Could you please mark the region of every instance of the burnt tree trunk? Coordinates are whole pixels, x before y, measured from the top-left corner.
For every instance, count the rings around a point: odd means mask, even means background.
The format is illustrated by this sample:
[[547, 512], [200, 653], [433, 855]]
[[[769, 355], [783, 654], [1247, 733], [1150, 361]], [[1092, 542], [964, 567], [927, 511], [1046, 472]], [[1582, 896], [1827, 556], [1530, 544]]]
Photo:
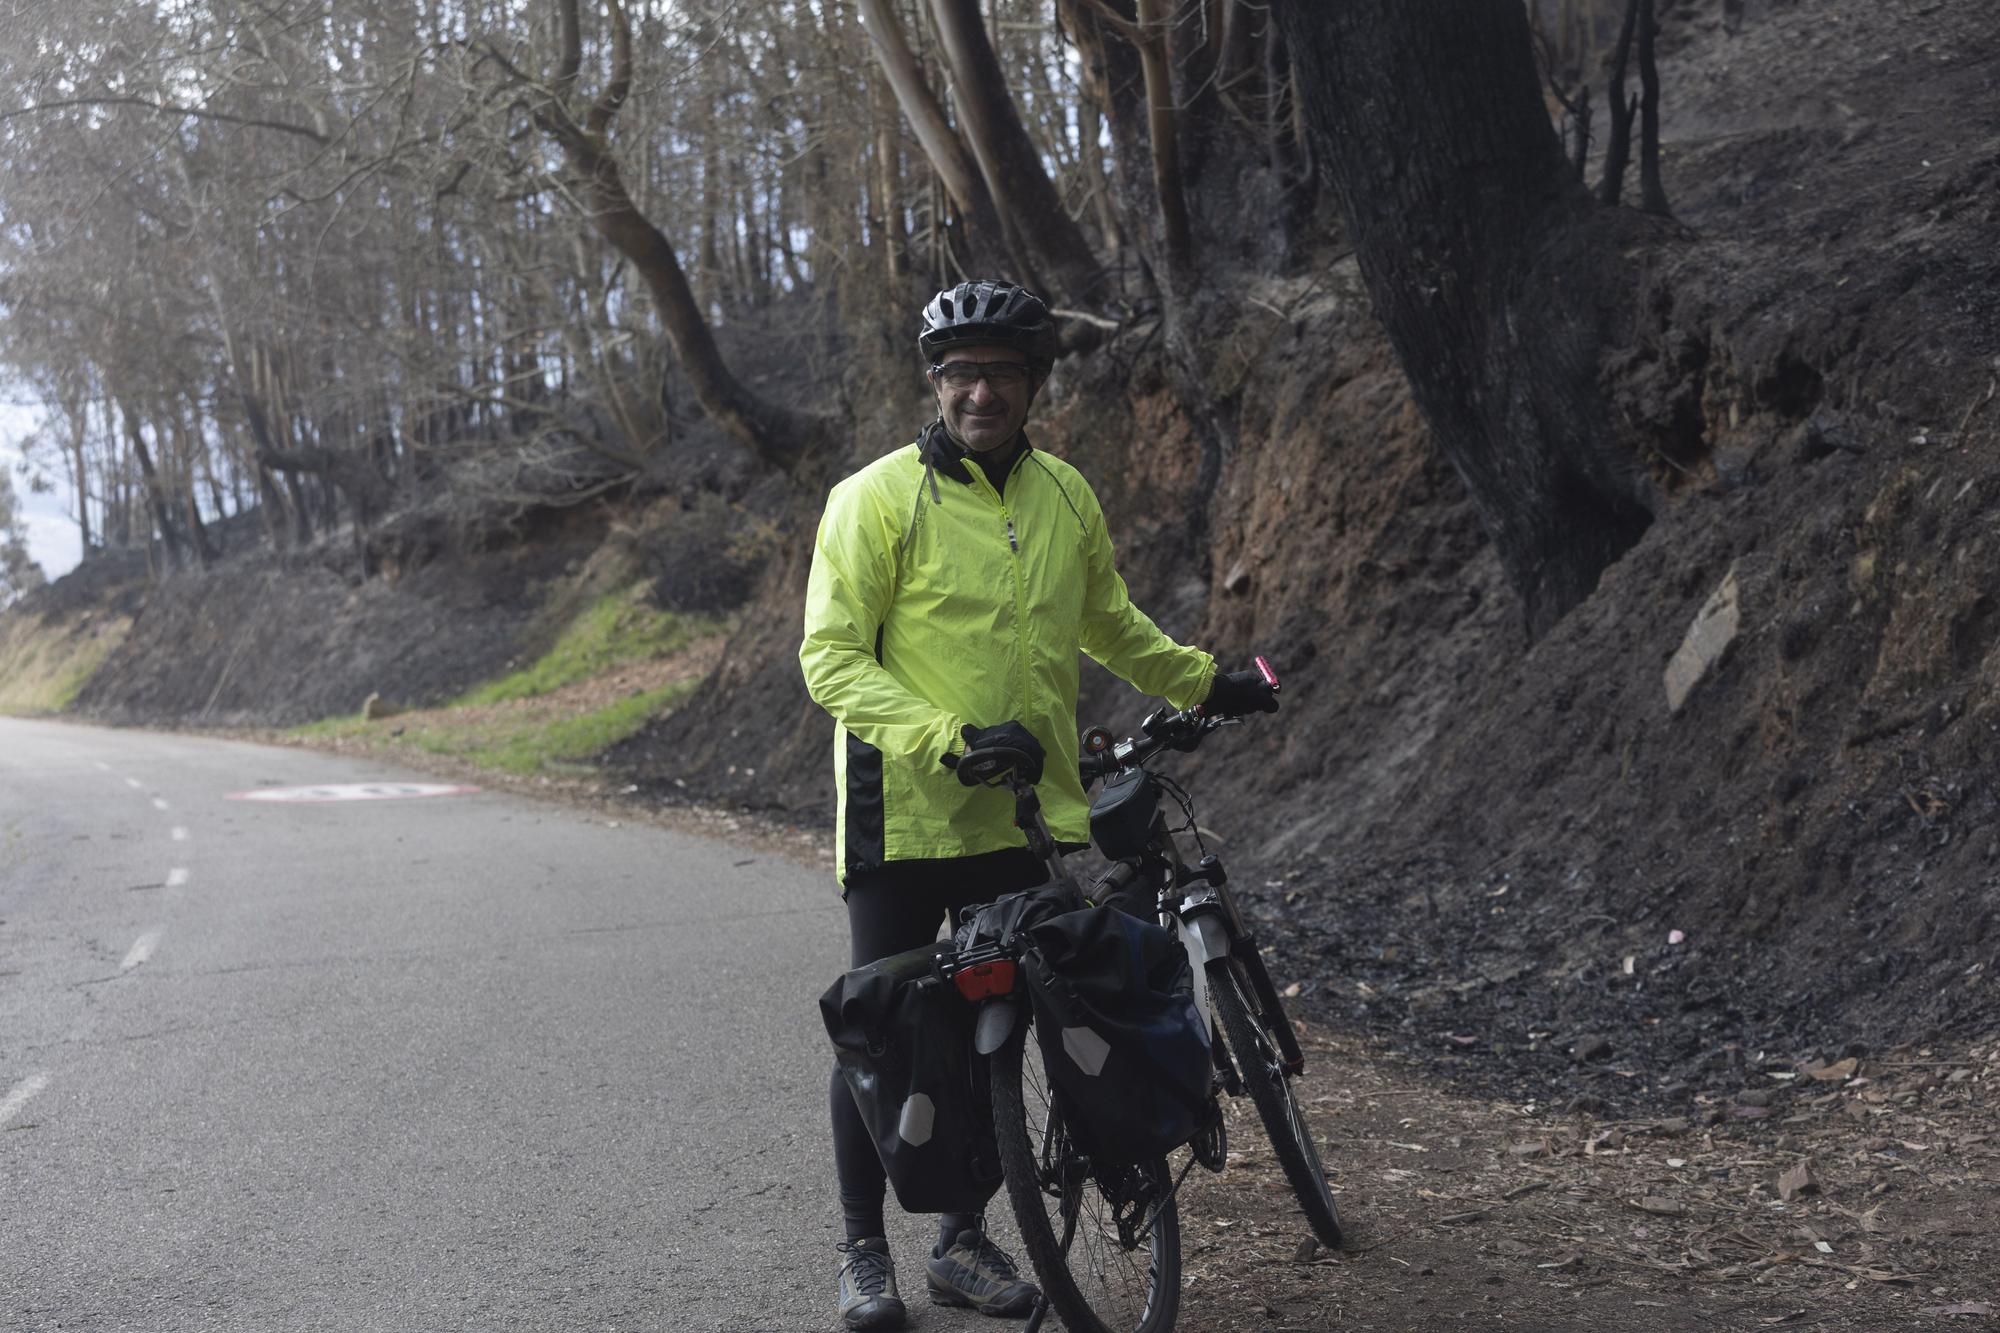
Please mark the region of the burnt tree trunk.
[[1613, 237], [1614, 216], [1595, 206], [1574, 179], [1542, 104], [1525, 11], [1518, 0], [1321, 0], [1275, 7], [1292, 52], [1313, 149], [1332, 179], [1373, 304], [1443, 452], [1459, 472], [1524, 606], [1529, 633], [1539, 635], [1592, 592], [1603, 570], [1635, 542], [1649, 524], [1652, 490], [1630, 449], [1617, 443], [1599, 376], [1599, 352], [1637, 285]]
[[154, 525], [160, 533], [166, 569], [173, 569], [185, 563], [185, 555], [178, 530], [174, 524], [166, 493], [143, 435], [137, 415], [130, 404], [121, 402], [119, 408], [130, 448], [141, 473], [147, 507]]
[[1068, 216], [1061, 194], [1049, 177], [1040, 154], [1022, 122], [980, 16], [978, 0], [931, 0], [930, 9], [958, 91], [958, 106], [972, 151], [986, 182], [995, 208], [1042, 269], [1044, 277], [1068, 303], [1086, 304], [1099, 297], [1100, 274], [1094, 254], [1080, 227]]
[[1638, 13], [1639, 0], [1627, 0], [1612, 63], [1607, 95], [1611, 119], [1598, 198], [1603, 204], [1616, 205], [1620, 199], [1624, 174], [1629, 161], [1632, 120], [1637, 109], [1637, 99], [1628, 100], [1625, 90], [1625, 80]]
[[[578, 82], [581, 54], [576, 0], [558, 0], [560, 42], [553, 94], [534, 107], [538, 125], [562, 148], [568, 175], [587, 204], [590, 223], [639, 272], [704, 413], [728, 434], [773, 470], [787, 471], [834, 438], [833, 418], [798, 410], [754, 392], [736, 377], [724, 360], [670, 240], [639, 208], [626, 186], [609, 139], [611, 125], [630, 92], [632, 77], [632, 34], [622, 0], [607, 0], [611, 45], [608, 80], [579, 120], [567, 103]], [[764, 268], [762, 297], [768, 300], [768, 267]]]
[[1148, 138], [1151, 150], [1153, 176], [1165, 247], [1166, 267], [1171, 280], [1183, 282], [1189, 279], [1194, 258], [1188, 211], [1181, 168], [1178, 120], [1168, 49], [1172, 14], [1165, 0], [1138, 0], [1137, 9], [1140, 60], [1147, 105]]
[[894, 6], [887, 0], [859, 0], [858, 7], [885, 80], [947, 196], [979, 244], [989, 249], [1007, 251], [1015, 265], [1024, 265], [1028, 255], [1019, 238], [1008, 234], [975, 161], [947, 117], [911, 49]]
[[1640, 105], [1641, 127], [1640, 172], [1642, 210], [1657, 216], [1670, 216], [1671, 212], [1661, 180], [1660, 167], [1659, 82], [1655, 58], [1655, 39], [1659, 31], [1654, 0], [1640, 0], [1638, 52], [1642, 91]]

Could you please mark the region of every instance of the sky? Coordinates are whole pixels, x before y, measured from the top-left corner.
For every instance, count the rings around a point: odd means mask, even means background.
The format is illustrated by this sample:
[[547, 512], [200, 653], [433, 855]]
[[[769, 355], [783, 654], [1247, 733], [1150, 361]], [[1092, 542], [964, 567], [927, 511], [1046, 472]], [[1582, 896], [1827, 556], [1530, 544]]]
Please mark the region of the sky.
[[41, 409], [9, 401], [0, 401], [0, 466], [9, 472], [20, 505], [30, 554], [52, 581], [73, 568], [81, 559], [81, 536], [73, 517], [72, 497], [61, 476], [55, 477], [58, 489], [44, 494], [33, 494], [17, 468], [22, 459], [21, 443], [39, 424]]

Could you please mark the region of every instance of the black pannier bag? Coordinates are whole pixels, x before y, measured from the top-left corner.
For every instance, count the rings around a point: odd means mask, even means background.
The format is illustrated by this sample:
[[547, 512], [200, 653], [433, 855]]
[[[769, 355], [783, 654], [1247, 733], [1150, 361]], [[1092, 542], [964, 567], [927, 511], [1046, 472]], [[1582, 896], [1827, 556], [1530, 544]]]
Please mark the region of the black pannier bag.
[[1034, 945], [1025, 962], [1044, 1062], [1063, 1117], [1081, 1146], [1105, 1160], [1133, 1162], [1156, 1158], [1189, 1141], [1213, 1116], [1210, 1037], [1193, 1001], [1189, 957], [1173, 932], [1108, 907], [1092, 907], [1062, 915], [1027, 929]]
[[866, 1124], [901, 1207], [915, 1213], [980, 1212], [1002, 1180], [983, 1068], [975, 1074], [970, 1055], [975, 1010], [948, 986], [919, 990], [915, 983], [932, 974], [933, 943], [850, 971], [835, 981], [819, 999], [823, 1020], [836, 1049], [837, 1067]]

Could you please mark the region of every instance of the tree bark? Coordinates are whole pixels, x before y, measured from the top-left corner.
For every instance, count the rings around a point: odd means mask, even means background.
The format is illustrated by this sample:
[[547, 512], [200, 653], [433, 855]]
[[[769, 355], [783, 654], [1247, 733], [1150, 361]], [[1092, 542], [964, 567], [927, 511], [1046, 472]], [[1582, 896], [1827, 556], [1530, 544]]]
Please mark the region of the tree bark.
[[185, 558], [179, 534], [173, 522], [166, 494], [145, 441], [138, 417], [130, 403], [120, 401], [119, 407], [129, 445], [140, 470], [147, 506], [153, 525], [159, 531], [168, 569], [183, 565]]
[[1524, 9], [1518, 0], [1437, 0], [1415, 7], [1400, 0], [1291, 0], [1275, 7], [1293, 55], [1313, 146], [1338, 192], [1365, 283], [1441, 449], [1462, 477], [1525, 610], [1529, 631], [1539, 635], [1592, 592], [1602, 571], [1637, 540], [1649, 523], [1653, 494], [1630, 449], [1615, 441], [1599, 377], [1598, 351], [1635, 284], [1608, 225], [1573, 178], [1543, 107]]
[[867, 81], [873, 130], [874, 172], [871, 185], [876, 198], [870, 212], [884, 248], [884, 274], [892, 286], [907, 273], [906, 248], [908, 241], [902, 205], [902, 156], [896, 120], [894, 97], [883, 74], [871, 71]]
[[949, 122], [942, 107], [925, 78], [889, 0], [857, 0], [880, 67], [895, 98], [954, 208], [989, 247], [1008, 248], [1002, 223], [977, 164]]
[[1658, 216], [1670, 216], [1671, 212], [1660, 177], [1659, 79], [1655, 59], [1655, 41], [1658, 31], [1654, 0], [1640, 0], [1638, 51], [1642, 93], [1640, 104], [1640, 174], [1642, 211]]
[[[563, 151], [568, 172], [589, 207], [590, 223], [632, 264], [645, 283], [700, 405], [709, 417], [768, 466], [786, 471], [832, 437], [831, 419], [794, 410], [753, 393], [736, 378], [723, 359], [670, 241], [638, 208], [627, 189], [607, 139], [610, 125], [631, 87], [631, 31], [621, 0], [606, 0], [613, 34], [609, 80], [579, 122], [565, 102], [551, 96], [535, 108], [538, 122]], [[575, 26], [576, 0], [558, 0], [564, 39], [557, 83], [571, 89], [577, 81], [568, 38]]]
[[1083, 231], [1070, 216], [1020, 118], [980, 16], [978, 0], [930, 0], [939, 36], [956, 82], [959, 108], [973, 152], [1002, 221], [1039, 262], [1055, 296], [1070, 305], [1087, 305], [1101, 298], [1101, 271]]
[[1639, 0], [1627, 0], [1613, 57], [1607, 95], [1610, 117], [1603, 174], [1598, 193], [1599, 201], [1607, 205], [1617, 205], [1622, 191], [1622, 180], [1629, 161], [1631, 126], [1636, 104], [1626, 99], [1625, 80], [1639, 8]]
[[1156, 197], [1160, 213], [1169, 277], [1185, 280], [1192, 265], [1192, 246], [1187, 206], [1182, 180], [1175, 99], [1168, 57], [1170, 11], [1165, 0], [1138, 0], [1141, 65], [1147, 102], [1147, 119]]

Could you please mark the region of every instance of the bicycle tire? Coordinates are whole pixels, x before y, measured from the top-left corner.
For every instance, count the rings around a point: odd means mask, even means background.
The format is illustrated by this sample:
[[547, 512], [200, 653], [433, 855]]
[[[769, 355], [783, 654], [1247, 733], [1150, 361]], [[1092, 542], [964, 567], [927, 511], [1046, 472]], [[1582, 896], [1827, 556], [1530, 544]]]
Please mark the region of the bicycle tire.
[[[1002, 1171], [1025, 1251], [1052, 1309], [1071, 1333], [1169, 1333], [1178, 1317], [1181, 1271], [1178, 1215], [1164, 1158], [1129, 1167], [1096, 1168], [1074, 1148], [1054, 1106], [1032, 1027], [1014, 1036], [989, 1058], [990, 1093]], [[1121, 1243], [1113, 1216], [1119, 1193], [1158, 1200], [1141, 1246], [1129, 1250]]]
[[1245, 998], [1238, 975], [1225, 958], [1208, 963], [1208, 991], [1235, 1065], [1250, 1092], [1284, 1173], [1315, 1237], [1330, 1249], [1339, 1249], [1341, 1239], [1338, 1210], [1309, 1127], [1284, 1071], [1277, 1045]]

